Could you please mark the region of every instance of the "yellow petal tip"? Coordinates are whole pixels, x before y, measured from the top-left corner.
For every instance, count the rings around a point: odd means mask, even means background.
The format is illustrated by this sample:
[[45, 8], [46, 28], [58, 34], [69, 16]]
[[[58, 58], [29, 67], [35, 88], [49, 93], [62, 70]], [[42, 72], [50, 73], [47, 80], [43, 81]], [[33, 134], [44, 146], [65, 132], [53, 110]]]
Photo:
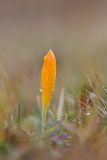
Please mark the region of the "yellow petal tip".
[[46, 55], [45, 54], [44, 60], [48, 60], [46, 59], [51, 60], [55, 60], [56, 61], [53, 51], [50, 49]]

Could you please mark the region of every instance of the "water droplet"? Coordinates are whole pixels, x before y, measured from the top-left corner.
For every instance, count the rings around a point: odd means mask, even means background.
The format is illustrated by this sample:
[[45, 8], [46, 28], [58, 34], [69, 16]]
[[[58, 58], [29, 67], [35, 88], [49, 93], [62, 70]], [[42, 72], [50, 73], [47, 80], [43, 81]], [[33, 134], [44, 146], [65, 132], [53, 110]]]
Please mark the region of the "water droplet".
[[89, 112], [85, 114], [87, 115], [88, 116], [92, 113]]
[[38, 90], [41, 92], [42, 92], [42, 89]]

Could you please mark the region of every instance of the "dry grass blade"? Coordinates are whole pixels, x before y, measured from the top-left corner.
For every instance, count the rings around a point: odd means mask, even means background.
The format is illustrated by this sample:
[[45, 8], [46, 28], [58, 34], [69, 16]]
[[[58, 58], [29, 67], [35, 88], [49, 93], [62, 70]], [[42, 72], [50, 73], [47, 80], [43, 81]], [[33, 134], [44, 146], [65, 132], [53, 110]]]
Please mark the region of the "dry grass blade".
[[61, 120], [63, 116], [64, 106], [64, 95], [65, 91], [63, 87], [61, 90], [59, 101], [57, 112], [57, 120], [60, 121]]

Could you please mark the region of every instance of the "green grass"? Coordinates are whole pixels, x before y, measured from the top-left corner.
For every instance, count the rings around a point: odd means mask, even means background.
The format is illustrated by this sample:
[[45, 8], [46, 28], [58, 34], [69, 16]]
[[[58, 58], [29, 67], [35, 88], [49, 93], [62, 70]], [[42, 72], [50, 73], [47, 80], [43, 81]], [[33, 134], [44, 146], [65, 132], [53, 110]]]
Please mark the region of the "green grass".
[[32, 100], [33, 101], [29, 102], [20, 90], [20, 85], [11, 78], [9, 74], [6, 73], [4, 77], [4, 90], [1, 91], [0, 96], [0, 110], [1, 114], [0, 119], [0, 159], [12, 160], [10, 159], [18, 160], [47, 159], [70, 160], [74, 160], [78, 159], [83, 160], [97, 159], [98, 160], [102, 159], [106, 159], [107, 135], [107, 94], [105, 85], [96, 73], [93, 74], [91, 78], [87, 77], [85, 81], [80, 85], [72, 89], [76, 91], [74, 96], [71, 92], [66, 90], [66, 88], [62, 88], [59, 92], [57, 89], [54, 93], [53, 100], [47, 117], [46, 128], [44, 134], [41, 130], [41, 110], [40, 93], [38, 92], [35, 93], [35, 97], [33, 97], [33, 94], [29, 95]]

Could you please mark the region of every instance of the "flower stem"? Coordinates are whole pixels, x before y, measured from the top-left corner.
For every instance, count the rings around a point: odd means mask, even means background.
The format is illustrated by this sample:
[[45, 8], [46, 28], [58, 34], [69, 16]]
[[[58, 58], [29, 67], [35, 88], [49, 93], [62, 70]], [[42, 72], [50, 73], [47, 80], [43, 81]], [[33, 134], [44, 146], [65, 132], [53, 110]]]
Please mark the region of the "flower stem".
[[44, 133], [46, 125], [46, 120], [48, 109], [47, 108], [49, 107], [42, 107], [42, 133]]

